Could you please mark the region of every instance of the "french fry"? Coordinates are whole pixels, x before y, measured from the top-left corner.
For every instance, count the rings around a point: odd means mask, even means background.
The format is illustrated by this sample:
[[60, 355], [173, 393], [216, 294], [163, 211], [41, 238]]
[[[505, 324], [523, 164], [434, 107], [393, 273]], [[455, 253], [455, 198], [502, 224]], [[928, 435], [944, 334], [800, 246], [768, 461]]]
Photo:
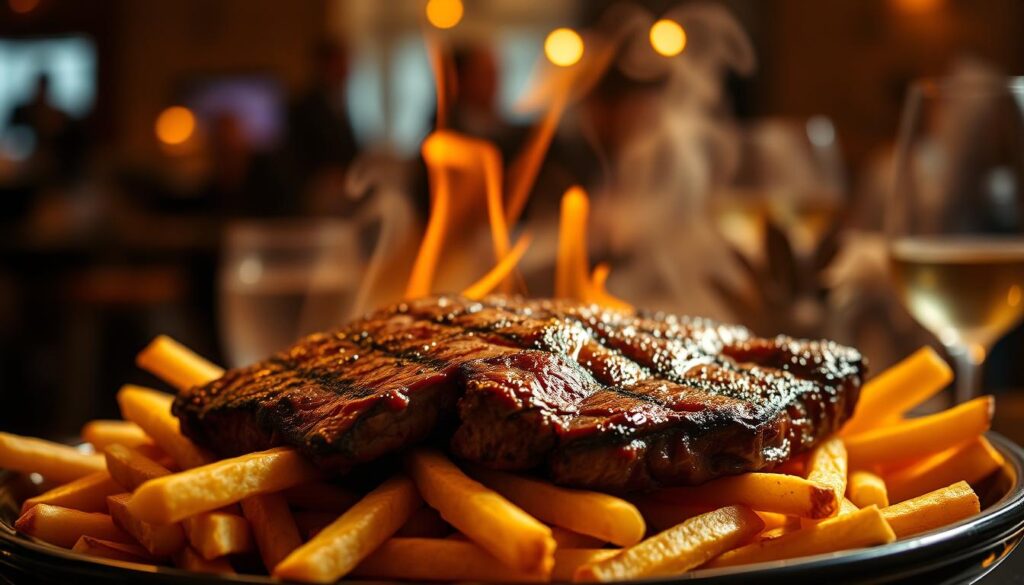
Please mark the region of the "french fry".
[[872, 467], [889, 467], [921, 459], [973, 439], [989, 429], [994, 408], [994, 397], [983, 396], [938, 413], [913, 419], [861, 434], [846, 437], [845, 441], [851, 466], [858, 469]]
[[217, 574], [234, 574], [235, 570], [227, 559], [223, 557], [211, 560], [206, 559], [196, 551], [190, 547], [187, 546], [174, 556], [173, 561], [176, 567], [189, 571], [202, 573]]
[[80, 432], [83, 440], [91, 444], [97, 451], [101, 451], [109, 445], [118, 444], [130, 447], [151, 443], [152, 441], [139, 426], [132, 422], [120, 420], [94, 420], [85, 424]]
[[133, 544], [133, 538], [116, 526], [109, 515], [100, 513], [91, 513], [45, 504], [38, 504], [16, 520], [15, 527], [18, 531], [62, 548], [71, 548], [83, 536], [89, 536], [101, 539]]
[[1004, 465], [1004, 458], [983, 436], [973, 440], [920, 462], [893, 472], [885, 478], [893, 502], [900, 502], [924, 494], [960, 481], [976, 484]]
[[679, 574], [696, 567], [752, 538], [764, 528], [764, 523], [755, 512], [744, 506], [728, 506], [687, 520], [677, 526], [651, 537], [613, 557], [580, 567], [575, 574], [575, 581], [601, 582], [623, 581]]
[[534, 517], [544, 522], [621, 546], [630, 546], [642, 540], [646, 531], [644, 519], [636, 506], [622, 499], [604, 493], [563, 488], [543, 481], [481, 468], [474, 468], [471, 474], [486, 486], [496, 491]]
[[249, 524], [246, 519], [239, 515], [222, 512], [210, 512], [185, 519], [182, 523], [183, 528], [192, 549], [208, 560], [252, 550], [253, 544]]
[[214, 458], [180, 433], [180, 422], [171, 412], [173, 396], [150, 389], [132, 385], [124, 385], [117, 394], [117, 400], [124, 418], [139, 425], [153, 441], [175, 461], [181, 469], [188, 469], [206, 464]]
[[812, 450], [808, 459], [806, 480], [829, 487], [834, 491], [838, 500], [842, 501], [846, 491], [848, 461], [847, 452], [842, 440], [838, 437], [832, 437]]
[[40, 439], [0, 432], [0, 468], [26, 473], [39, 473], [49, 480], [59, 483], [65, 483], [105, 469], [102, 455], [82, 453], [74, 447]]
[[361, 498], [358, 494], [330, 483], [319, 481], [314, 481], [292, 487], [282, 492], [289, 505], [302, 509], [337, 513], [339, 515], [357, 502]]
[[799, 477], [770, 473], [747, 473], [714, 480], [699, 486], [662, 489], [652, 494], [654, 498], [666, 502], [694, 506], [718, 506], [741, 505], [757, 510], [815, 519], [831, 517], [839, 509], [839, 500], [832, 488]]
[[765, 525], [765, 530], [769, 530], [794, 525], [794, 524], [799, 525], [799, 521], [794, 522], [795, 517], [789, 516], [782, 514], [770, 512], [765, 512], [757, 511], [758, 516], [761, 518]]
[[135, 364], [168, 383], [179, 391], [185, 391], [198, 384], [203, 384], [221, 377], [224, 371], [173, 339], [165, 335], [160, 335], [138, 354]]
[[137, 488], [129, 504], [129, 509], [138, 519], [155, 523], [173, 523], [197, 514], [214, 510], [240, 501], [249, 496], [279, 491], [319, 478], [317, 470], [295, 450], [281, 447], [228, 459], [148, 481]]
[[109, 512], [115, 524], [132, 536], [152, 557], [167, 558], [179, 551], [185, 546], [185, 534], [180, 524], [153, 524], [141, 521], [134, 517], [128, 510], [127, 504], [131, 494], [120, 494], [107, 497], [107, 504]]
[[953, 371], [931, 347], [923, 347], [910, 356], [876, 376], [863, 385], [853, 417], [844, 426], [840, 434], [845, 437], [859, 434], [891, 424], [901, 416], [945, 387], [953, 380]]
[[980, 512], [980, 501], [967, 482], [961, 481], [952, 485], [882, 509], [881, 513], [897, 536], [901, 538], [949, 525]]
[[352, 571], [352, 576], [365, 579], [498, 582], [546, 582], [546, 577], [539, 573], [514, 569], [504, 564], [478, 545], [469, 541], [448, 539], [406, 538], [393, 538], [386, 541]]
[[[857, 511], [860, 509], [848, 499], [844, 497], [840, 501], [839, 509], [834, 517], [849, 514]], [[798, 518], [799, 524], [791, 527], [806, 528], [827, 521], [829, 518], [814, 520], [816, 519]]]
[[396, 476], [386, 481], [367, 495], [309, 541], [294, 551], [274, 568], [273, 575], [281, 579], [330, 583], [346, 575], [399, 529], [422, 503], [412, 479], [402, 476]]
[[889, 505], [889, 497], [886, 482], [879, 476], [870, 472], [861, 470], [851, 473], [847, 489], [850, 501], [859, 508], [863, 508], [873, 505], [883, 508]]
[[157, 561], [148, 554], [145, 549], [137, 545], [103, 540], [88, 536], [81, 536], [72, 548], [73, 552], [90, 556], [128, 562], [147, 564], [153, 564]]
[[122, 491], [121, 487], [104, 471], [98, 471], [52, 489], [24, 501], [21, 510], [23, 514], [34, 506], [40, 504], [47, 504], [79, 510], [85, 512], [101, 512], [106, 510], [106, 497]]
[[551, 582], [571, 582], [581, 567], [602, 562], [619, 554], [622, 549], [586, 548], [559, 548], [555, 553], [555, 563], [551, 575]]
[[605, 545], [606, 541], [592, 536], [586, 535], [556, 526], [550, 526], [552, 537], [555, 541], [557, 546], [556, 550], [571, 549], [598, 549]]
[[131, 492], [147, 481], [170, 474], [171, 471], [133, 449], [119, 444], [115, 444], [107, 447], [104, 453], [108, 472], [115, 482], [125, 490]]
[[443, 520], [437, 510], [429, 507], [420, 507], [413, 514], [405, 524], [395, 533], [394, 537], [409, 537], [440, 538], [453, 533], [453, 527]]
[[553, 567], [553, 553], [556, 547], [550, 529], [496, 492], [489, 489], [466, 475], [440, 452], [422, 449], [413, 452], [407, 459], [407, 467], [425, 501], [440, 512], [445, 520], [508, 566], [523, 572], [536, 572], [547, 576]]
[[760, 540], [725, 553], [708, 563], [705, 567], [715, 568], [786, 559], [890, 543], [897, 537], [876, 506], [871, 506], [852, 513], [838, 516], [806, 528], [784, 534], [775, 538]]
[[325, 528], [338, 519], [339, 514], [328, 512], [309, 511], [301, 510], [293, 514], [297, 527], [304, 542], [309, 540]]
[[265, 567], [271, 573], [277, 564], [302, 544], [298, 528], [284, 496], [280, 494], [262, 494], [241, 500], [241, 506], [245, 516], [248, 521]]

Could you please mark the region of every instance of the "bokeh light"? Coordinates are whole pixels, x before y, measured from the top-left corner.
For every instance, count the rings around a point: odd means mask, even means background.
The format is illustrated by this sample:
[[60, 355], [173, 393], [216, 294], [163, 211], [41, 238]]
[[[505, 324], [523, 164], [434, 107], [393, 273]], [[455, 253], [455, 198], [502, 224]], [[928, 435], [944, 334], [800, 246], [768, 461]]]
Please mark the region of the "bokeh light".
[[545, 54], [549, 61], [556, 65], [565, 67], [573, 65], [581, 59], [584, 52], [584, 42], [580, 35], [575, 31], [569, 28], [558, 28], [549, 33], [545, 41], [544, 48]]
[[657, 53], [666, 57], [672, 57], [678, 55], [684, 50], [687, 40], [685, 32], [681, 25], [676, 21], [668, 19], [660, 19], [653, 24], [649, 34], [651, 45]]
[[428, 21], [434, 26], [441, 29], [448, 29], [457, 25], [461, 21], [464, 11], [462, 0], [428, 0], [426, 7], [426, 16]]
[[169, 145], [176, 145], [184, 143], [191, 137], [195, 130], [196, 122], [194, 114], [187, 108], [180, 106], [171, 106], [161, 112], [156, 121], [155, 132], [158, 139], [163, 143]]
[[8, 4], [12, 12], [19, 14], [26, 14], [36, 9], [40, 5], [40, 0], [8, 0]]

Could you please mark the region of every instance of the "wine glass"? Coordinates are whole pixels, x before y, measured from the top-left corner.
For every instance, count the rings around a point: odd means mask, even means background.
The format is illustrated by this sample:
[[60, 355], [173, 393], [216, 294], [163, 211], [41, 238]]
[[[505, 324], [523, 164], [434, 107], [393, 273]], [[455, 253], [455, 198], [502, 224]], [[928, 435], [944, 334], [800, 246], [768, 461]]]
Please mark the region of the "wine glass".
[[980, 370], [992, 345], [1024, 318], [1024, 232], [1024, 78], [976, 77], [922, 81], [913, 85], [907, 97], [896, 151], [894, 185], [886, 215], [891, 273], [902, 302], [917, 321], [936, 336], [955, 361], [958, 377], [955, 398], [960, 402], [980, 394]]
[[786, 118], [767, 118], [754, 121], [740, 131], [735, 166], [727, 172], [728, 180], [715, 190], [709, 202], [710, 212], [718, 230], [729, 243], [749, 256], [756, 257], [763, 246], [768, 222], [782, 230], [789, 239], [795, 253], [802, 256], [810, 255], [836, 220], [844, 202], [844, 175], [838, 143], [833, 123], [825, 116], [814, 116], [806, 119]]
[[302, 335], [341, 324], [349, 314], [363, 269], [356, 226], [340, 220], [279, 219], [242, 221], [229, 226], [226, 233], [218, 286], [221, 336], [230, 366], [239, 366], [252, 363], [288, 346]]

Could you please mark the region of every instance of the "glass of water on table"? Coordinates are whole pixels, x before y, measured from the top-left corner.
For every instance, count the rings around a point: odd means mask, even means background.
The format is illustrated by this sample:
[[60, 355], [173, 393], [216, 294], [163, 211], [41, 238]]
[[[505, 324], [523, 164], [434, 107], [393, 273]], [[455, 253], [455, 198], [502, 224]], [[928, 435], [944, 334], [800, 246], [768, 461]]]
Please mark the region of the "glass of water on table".
[[956, 399], [961, 402], [981, 393], [981, 370], [991, 346], [1024, 318], [1024, 144], [1024, 78], [978, 77], [971, 79], [928, 80], [916, 83], [909, 92], [899, 133], [895, 163], [894, 188], [889, 199], [887, 214], [891, 273], [902, 302], [917, 321], [936, 336], [956, 362], [957, 376]]

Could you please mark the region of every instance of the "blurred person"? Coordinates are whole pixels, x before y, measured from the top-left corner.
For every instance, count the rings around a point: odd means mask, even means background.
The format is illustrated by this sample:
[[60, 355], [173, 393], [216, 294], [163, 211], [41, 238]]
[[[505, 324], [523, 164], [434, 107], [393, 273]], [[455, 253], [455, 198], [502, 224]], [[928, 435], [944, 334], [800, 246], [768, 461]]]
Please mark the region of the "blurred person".
[[25, 164], [30, 180], [39, 184], [56, 184], [63, 186], [80, 177], [84, 161], [85, 147], [84, 134], [76, 121], [52, 104], [50, 93], [50, 80], [47, 74], [40, 74], [36, 79], [34, 92], [27, 102], [14, 108], [8, 122], [9, 127], [23, 127], [31, 130], [35, 145]]
[[334, 211], [346, 198], [342, 196], [346, 171], [357, 154], [357, 145], [353, 129], [346, 110], [345, 94], [349, 71], [349, 57], [344, 46], [333, 40], [326, 39], [318, 43], [312, 52], [312, 80], [310, 86], [289, 105], [286, 150], [299, 189], [305, 200], [303, 204], [307, 211], [318, 213]]
[[211, 171], [202, 194], [212, 207], [227, 217], [273, 217], [297, 214], [300, 209], [300, 203], [286, 184], [278, 162], [274, 157], [257, 152], [245, 132], [239, 119], [231, 113], [224, 112], [214, 117], [210, 124], [208, 142]]

